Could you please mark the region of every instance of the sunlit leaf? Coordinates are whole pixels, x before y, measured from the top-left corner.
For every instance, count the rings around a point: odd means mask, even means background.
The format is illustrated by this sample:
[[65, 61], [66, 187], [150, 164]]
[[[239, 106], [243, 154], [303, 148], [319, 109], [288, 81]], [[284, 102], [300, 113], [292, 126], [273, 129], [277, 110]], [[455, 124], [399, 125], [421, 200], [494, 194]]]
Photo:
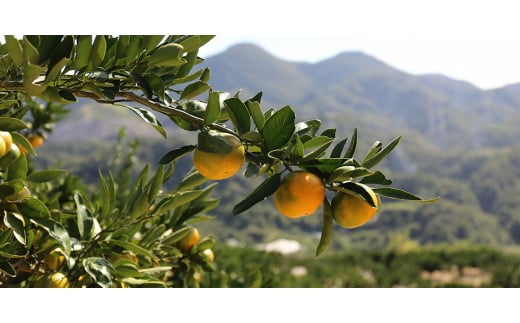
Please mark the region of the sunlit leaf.
[[288, 143], [292, 136], [295, 130], [295, 126], [294, 123], [295, 119], [295, 115], [293, 111], [289, 106], [286, 106], [275, 112], [269, 119], [267, 119], [262, 130], [262, 134], [268, 151], [274, 150], [282, 147]]
[[383, 188], [375, 188], [373, 189], [375, 193], [390, 198], [403, 200], [414, 201], [424, 203], [431, 203], [436, 201], [440, 198], [438, 197], [430, 199], [424, 199], [420, 197], [408, 192], [401, 189], [393, 188], [389, 187], [385, 187]]
[[367, 157], [362, 163], [363, 167], [370, 168], [376, 165], [390, 153], [398, 144], [401, 138], [401, 136], [399, 136], [381, 150], [379, 151], [375, 154]]
[[137, 115], [143, 120], [147, 123], [151, 125], [165, 138], [167, 137], [166, 132], [158, 120], [153, 113], [148, 110], [142, 108], [121, 104], [117, 103], [119, 104], [114, 104], [116, 105], [124, 107], [135, 113]]
[[250, 123], [251, 123], [250, 119], [251, 119], [249, 112], [246, 106], [240, 99], [236, 98], [229, 98], [224, 101], [224, 104], [227, 108], [232, 122], [236, 129], [240, 135], [245, 133], [249, 131], [251, 126]]
[[220, 94], [221, 93], [217, 92], [210, 91], [206, 108], [206, 112], [204, 116], [204, 123], [206, 124], [210, 124], [218, 121], [220, 117]]
[[209, 84], [205, 82], [201, 81], [197, 81], [195, 82], [190, 84], [185, 87], [180, 96], [180, 99], [191, 99], [207, 91], [211, 88]]
[[114, 278], [113, 273], [115, 269], [110, 262], [103, 258], [99, 257], [89, 257], [83, 259], [82, 263], [85, 270], [94, 280], [99, 286], [106, 288], [112, 287], [112, 283]]
[[5, 212], [7, 213], [4, 213], [4, 223], [5, 225], [13, 230], [14, 236], [19, 243], [25, 246], [27, 242], [27, 238], [25, 230], [25, 222], [23, 216], [19, 214], [9, 212]]

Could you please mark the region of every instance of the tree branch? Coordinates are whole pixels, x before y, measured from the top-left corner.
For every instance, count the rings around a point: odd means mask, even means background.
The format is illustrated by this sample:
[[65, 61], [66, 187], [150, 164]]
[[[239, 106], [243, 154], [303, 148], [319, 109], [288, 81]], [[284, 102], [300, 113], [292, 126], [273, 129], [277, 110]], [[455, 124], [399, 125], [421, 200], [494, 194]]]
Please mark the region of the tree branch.
[[[118, 92], [115, 96], [134, 102], [138, 103], [151, 109], [171, 117], [178, 117], [190, 123], [197, 128], [201, 128], [205, 125], [203, 119], [190, 114], [180, 109], [168, 106], [158, 102], [147, 99], [133, 92]], [[115, 100], [110, 101], [103, 98], [92, 92], [84, 91], [81, 90], [73, 91], [69, 88], [60, 88], [60, 90], [69, 91], [78, 97], [91, 99], [101, 104], [112, 104], [116, 102]], [[14, 92], [26, 92], [22, 82], [16, 81], [5, 81], [0, 83], [0, 91], [2, 90]], [[238, 136], [235, 132], [228, 128], [217, 124], [208, 124], [207, 127], [210, 128]]]

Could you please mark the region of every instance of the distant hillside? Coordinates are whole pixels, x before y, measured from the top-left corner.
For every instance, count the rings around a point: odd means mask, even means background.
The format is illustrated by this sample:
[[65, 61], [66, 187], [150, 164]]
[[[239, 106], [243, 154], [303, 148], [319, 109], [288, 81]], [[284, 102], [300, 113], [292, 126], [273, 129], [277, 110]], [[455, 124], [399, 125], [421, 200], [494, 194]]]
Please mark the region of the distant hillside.
[[[381, 166], [393, 181], [394, 185], [426, 197], [440, 196], [442, 200], [430, 206], [386, 200], [377, 220], [362, 228], [353, 230], [335, 230], [334, 247], [383, 247], [396, 235], [404, 235], [423, 244], [466, 241], [490, 244], [520, 244], [520, 134], [520, 84], [484, 91], [463, 80], [454, 80], [442, 75], [412, 75], [396, 69], [375, 58], [360, 52], [346, 52], [313, 64], [282, 60], [252, 44], [242, 44], [207, 59], [200, 67], [209, 66], [211, 70], [210, 82], [214, 90], [233, 92], [241, 90], [240, 96], [244, 99], [263, 91], [262, 104], [264, 108], [291, 105], [296, 112], [298, 121], [320, 118], [325, 128], [336, 128], [338, 137], [348, 137], [356, 127], [359, 131], [358, 152], [365, 153], [375, 139], [387, 142], [400, 134], [404, 135], [399, 146]], [[120, 126], [125, 126], [129, 135], [142, 139], [140, 163], [154, 163], [167, 151], [194, 140], [194, 133], [179, 131], [167, 117], [160, 117], [170, 136], [163, 140], [155, 131], [130, 112], [111, 107], [101, 108], [92, 102], [83, 101], [72, 106], [73, 111], [66, 122], [58, 123], [49, 143], [40, 148], [40, 163], [63, 163], [90, 182], [96, 184], [97, 168], [105, 166], [111, 152], [111, 144]], [[215, 220], [200, 226], [208, 232], [214, 232], [219, 239], [231, 238], [258, 243], [285, 237], [305, 240], [311, 246], [316, 244], [314, 233], [320, 230], [320, 214], [297, 221], [287, 219], [279, 215], [269, 199], [235, 218], [231, 214], [232, 207], [253, 189], [251, 182], [237, 175], [234, 179], [219, 182], [216, 191], [222, 198], [219, 208], [213, 212]], [[186, 156], [175, 167], [180, 177], [191, 165], [191, 156]], [[97, 140], [104, 142], [76, 145], [83, 140]]]
[[381, 133], [396, 133], [405, 129], [415, 131], [413, 135], [442, 148], [479, 148], [489, 146], [508, 145], [520, 139], [520, 131], [512, 131], [506, 140], [494, 136], [496, 125], [505, 122], [511, 125], [511, 120], [518, 121], [520, 114], [520, 84], [489, 91], [484, 91], [466, 82], [452, 79], [441, 75], [411, 75], [395, 69], [371, 56], [358, 52], [342, 53], [329, 59], [312, 64], [295, 63], [278, 59], [255, 45], [243, 44], [232, 47], [220, 54], [208, 58], [204, 64], [212, 69], [212, 84], [215, 89], [233, 91], [241, 89], [247, 96], [262, 90], [266, 102], [277, 106], [289, 104], [306, 116], [318, 115], [328, 121], [341, 119], [349, 122], [333, 125], [346, 132], [355, 126], [366, 127]]

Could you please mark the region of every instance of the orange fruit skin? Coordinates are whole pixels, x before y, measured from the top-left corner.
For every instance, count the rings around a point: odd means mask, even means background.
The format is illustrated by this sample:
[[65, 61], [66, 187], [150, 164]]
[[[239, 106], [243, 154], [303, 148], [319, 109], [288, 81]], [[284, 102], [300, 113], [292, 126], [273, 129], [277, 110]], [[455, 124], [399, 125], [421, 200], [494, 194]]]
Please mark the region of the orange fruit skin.
[[53, 271], [55, 271], [65, 262], [65, 258], [63, 254], [63, 252], [60, 248], [56, 248], [47, 254], [44, 258], [44, 262], [49, 269]]
[[294, 171], [283, 178], [278, 188], [274, 194], [274, 203], [279, 212], [285, 216], [291, 218], [297, 218], [311, 215], [320, 207], [323, 202], [325, 195], [325, 189], [322, 180], [313, 173], [305, 171]]
[[223, 180], [231, 177], [241, 169], [245, 159], [245, 150], [243, 145], [238, 145], [230, 152], [225, 154], [205, 152], [199, 149], [195, 149], [194, 154], [194, 167], [201, 175], [210, 180]]
[[44, 140], [41, 136], [37, 135], [33, 135], [28, 138], [28, 139], [31, 144], [34, 148], [36, 148], [42, 145], [44, 141]]
[[193, 246], [197, 244], [200, 238], [200, 234], [197, 228], [191, 228], [190, 232], [182, 239], [178, 241], [177, 246], [183, 253], [187, 253]]
[[67, 277], [63, 274], [59, 272], [55, 273], [50, 277], [50, 287], [53, 288], [69, 288], [70, 286], [70, 284]]
[[372, 207], [368, 202], [350, 194], [342, 192], [337, 192], [331, 203], [331, 205], [333, 212], [333, 216], [336, 222], [341, 226], [345, 228], [357, 228], [367, 223], [379, 210], [379, 200], [375, 194], [369, 189], [370, 194], [376, 202], [377, 208]]
[[5, 144], [5, 151], [2, 155], [2, 156], [4, 155], [11, 150], [12, 144], [13, 143], [11, 134], [9, 132], [5, 131], [0, 131], [0, 138], [3, 139], [3, 140]]

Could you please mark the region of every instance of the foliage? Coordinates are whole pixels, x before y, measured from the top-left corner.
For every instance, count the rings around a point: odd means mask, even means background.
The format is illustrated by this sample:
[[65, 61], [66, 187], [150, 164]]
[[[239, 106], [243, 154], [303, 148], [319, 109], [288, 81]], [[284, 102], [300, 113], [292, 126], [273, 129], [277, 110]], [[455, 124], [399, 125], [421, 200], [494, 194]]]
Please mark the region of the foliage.
[[[98, 190], [89, 193], [76, 177], [59, 169], [34, 170], [32, 160], [40, 143], [29, 140], [36, 135], [44, 138], [67, 111], [65, 105], [84, 98], [130, 110], [166, 139], [168, 134], [154, 112], [165, 115], [183, 130], [205, 132], [211, 129], [234, 136], [244, 144], [247, 165], [244, 174], [246, 178], [262, 178], [263, 182], [233, 208], [233, 214], [243, 213], [272, 194], [279, 187], [282, 174], [298, 169], [309, 171], [318, 176], [330, 192], [349, 192], [375, 206], [365, 185], [376, 186], [376, 194], [395, 199], [430, 202], [404, 190], [391, 187], [392, 181], [375, 168], [400, 142], [400, 135], [385, 146], [377, 140], [361, 158], [357, 157], [357, 132], [333, 145], [336, 135], [335, 129], [320, 130], [322, 121], [315, 119], [298, 122], [291, 106], [263, 109], [261, 105], [262, 92], [246, 100], [226, 92], [214, 91], [209, 84], [210, 68], [191, 71], [201, 61], [197, 51], [213, 36], [80, 36], [28, 35], [20, 39], [5, 35], [5, 43], [0, 45], [0, 131], [11, 131], [13, 141], [26, 151], [3, 169], [0, 185], [3, 227], [0, 232], [0, 281], [7, 286], [47, 286], [50, 277], [57, 277], [44, 261], [46, 254], [58, 247], [63, 250], [66, 261], [60, 272], [65, 274], [72, 286], [146, 286], [198, 286], [204, 272], [216, 270], [204, 251], [213, 247], [214, 238], [208, 234], [189, 250], [180, 250], [176, 243], [188, 233], [191, 225], [209, 219], [207, 213], [219, 205], [219, 200], [212, 197], [214, 186], [196, 171], [189, 171], [174, 189], [164, 192], [163, 187], [172, 176], [176, 160], [194, 151], [195, 145], [184, 145], [164, 154], [153, 174], [147, 164], [132, 177], [137, 143], [125, 143], [121, 134], [111, 169], [107, 172], [98, 171]], [[324, 224], [317, 255], [323, 252], [331, 240], [332, 226]]]

